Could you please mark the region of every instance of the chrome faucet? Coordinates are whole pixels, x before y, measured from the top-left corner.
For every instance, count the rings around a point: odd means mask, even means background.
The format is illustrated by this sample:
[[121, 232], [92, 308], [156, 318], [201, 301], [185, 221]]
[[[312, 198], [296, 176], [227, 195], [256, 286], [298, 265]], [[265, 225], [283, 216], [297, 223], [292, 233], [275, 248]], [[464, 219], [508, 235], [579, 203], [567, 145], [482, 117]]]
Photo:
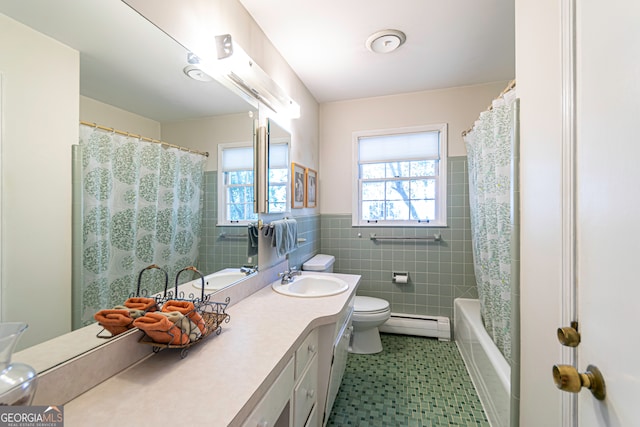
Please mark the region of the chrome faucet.
[[290, 283], [294, 280], [294, 276], [299, 275], [301, 275], [301, 271], [296, 270], [296, 269], [297, 268], [293, 267], [289, 270], [285, 270], [284, 272], [280, 273], [279, 272], [279, 277], [281, 277], [281, 284], [286, 284]]
[[248, 276], [249, 275], [254, 273], [258, 270], [257, 266], [246, 265], [242, 265], [244, 266], [240, 267], [240, 272], [243, 273]]

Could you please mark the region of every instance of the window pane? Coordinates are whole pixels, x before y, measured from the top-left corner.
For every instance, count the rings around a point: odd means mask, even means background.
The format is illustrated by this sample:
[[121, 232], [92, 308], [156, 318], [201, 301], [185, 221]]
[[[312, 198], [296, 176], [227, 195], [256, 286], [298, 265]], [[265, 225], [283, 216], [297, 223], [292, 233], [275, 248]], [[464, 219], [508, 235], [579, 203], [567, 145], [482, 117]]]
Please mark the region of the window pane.
[[269, 183], [284, 183], [288, 181], [288, 169], [269, 169]]
[[385, 163], [377, 163], [373, 164], [365, 164], [361, 165], [361, 179], [377, 179], [385, 177]]
[[375, 201], [371, 202], [362, 202], [362, 220], [380, 220], [384, 219], [384, 202], [380, 201]]
[[422, 161], [411, 161], [411, 170], [410, 175], [411, 177], [428, 176], [434, 176], [436, 173], [435, 160], [426, 160]]
[[387, 165], [386, 170], [386, 178], [403, 177], [408, 177], [410, 169], [410, 162], [391, 162], [386, 164]]
[[384, 200], [385, 190], [385, 182], [362, 182], [362, 201], [373, 200]]
[[231, 171], [226, 173], [228, 177], [227, 183], [231, 184], [253, 184], [253, 171]]
[[403, 200], [401, 201], [391, 201], [387, 202], [386, 207], [386, 220], [407, 220], [409, 217], [409, 207], [407, 203]]
[[386, 182], [386, 200], [409, 200], [409, 181], [404, 181], [398, 180], [396, 181], [390, 181]]
[[424, 180], [411, 180], [410, 183], [411, 190], [410, 197], [412, 199], [435, 199], [435, 179], [426, 179]]
[[423, 220], [428, 219], [432, 220], [435, 219], [435, 200], [413, 200], [412, 203], [411, 218], [409, 219], [416, 220]]

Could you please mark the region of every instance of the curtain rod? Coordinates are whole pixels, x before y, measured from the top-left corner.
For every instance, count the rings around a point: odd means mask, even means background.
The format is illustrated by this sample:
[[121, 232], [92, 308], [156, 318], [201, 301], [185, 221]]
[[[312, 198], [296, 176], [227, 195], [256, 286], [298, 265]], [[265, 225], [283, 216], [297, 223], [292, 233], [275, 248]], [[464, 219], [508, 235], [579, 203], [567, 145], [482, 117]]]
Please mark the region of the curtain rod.
[[[497, 98], [493, 99], [495, 100], [498, 99], [502, 97], [516, 86], [516, 82], [515, 80], [511, 80], [507, 86], [500, 94]], [[468, 133], [472, 131], [475, 125], [474, 123], [471, 127], [466, 130], [462, 132], [462, 137], [466, 136]], [[493, 103], [487, 107], [485, 111], [491, 111], [493, 108]]]
[[155, 139], [142, 136], [137, 134], [133, 134], [128, 132], [115, 129], [84, 121], [80, 121], [80, 124], [86, 126], [95, 128], [118, 134], [135, 138], [148, 142], [157, 143], [163, 146], [174, 148], [184, 151], [209, 157], [209, 153], [191, 149], [183, 147], [169, 143]]

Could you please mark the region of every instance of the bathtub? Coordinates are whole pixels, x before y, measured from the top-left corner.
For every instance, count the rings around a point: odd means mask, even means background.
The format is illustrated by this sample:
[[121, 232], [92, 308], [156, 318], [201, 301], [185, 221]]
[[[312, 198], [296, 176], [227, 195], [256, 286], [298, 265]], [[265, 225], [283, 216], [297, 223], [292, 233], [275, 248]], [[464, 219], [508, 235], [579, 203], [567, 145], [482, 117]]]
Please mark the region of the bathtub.
[[509, 427], [510, 393], [510, 367], [506, 360], [488, 335], [481, 321], [479, 300], [458, 298], [454, 302], [454, 338], [481, 401], [486, 414], [492, 427]]

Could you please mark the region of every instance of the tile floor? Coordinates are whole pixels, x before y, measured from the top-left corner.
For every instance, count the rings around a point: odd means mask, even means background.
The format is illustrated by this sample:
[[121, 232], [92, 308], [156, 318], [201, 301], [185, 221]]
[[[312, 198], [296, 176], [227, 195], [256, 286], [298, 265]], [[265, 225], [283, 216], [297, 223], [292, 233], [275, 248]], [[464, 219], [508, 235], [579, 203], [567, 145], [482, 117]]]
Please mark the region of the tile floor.
[[382, 353], [371, 355], [361, 355], [349, 354], [346, 371], [327, 426], [377, 426], [384, 427], [399, 426], [489, 426], [488, 422], [457, 347], [454, 342], [440, 342], [436, 339], [386, 334], [381, 334], [384, 349]]

